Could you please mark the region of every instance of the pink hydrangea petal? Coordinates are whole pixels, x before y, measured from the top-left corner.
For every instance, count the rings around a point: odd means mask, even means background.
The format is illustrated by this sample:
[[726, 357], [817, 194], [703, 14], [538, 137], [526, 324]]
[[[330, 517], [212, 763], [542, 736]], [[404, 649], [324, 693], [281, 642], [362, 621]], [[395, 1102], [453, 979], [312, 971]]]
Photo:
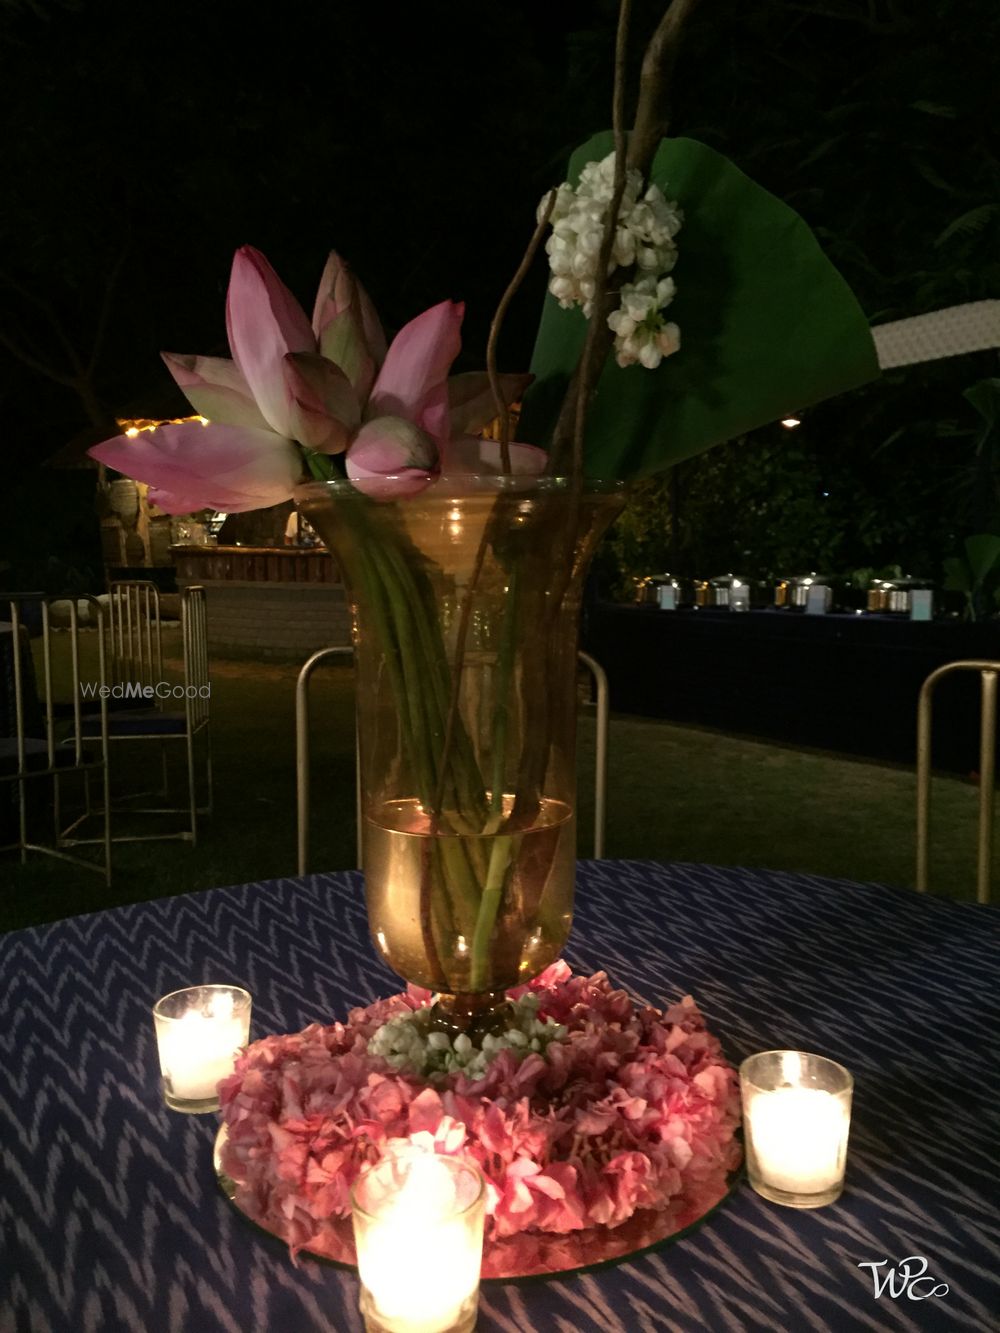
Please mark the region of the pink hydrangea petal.
[[[228, 1137], [223, 1166], [239, 1186], [241, 1206], [297, 1248], [321, 1246], [323, 1218], [350, 1215], [349, 1186], [373, 1155], [411, 1145], [432, 1152], [459, 1152], [479, 1164], [486, 1177], [490, 1236], [528, 1242], [598, 1226], [616, 1227], [644, 1209], [668, 1210], [683, 1226], [721, 1198], [740, 1151], [733, 1134], [739, 1115], [737, 1079], [691, 1001], [672, 1007], [675, 1022], [650, 1007], [637, 1007], [602, 974], [577, 978], [563, 966], [550, 970], [548, 986], [531, 983], [546, 1011], [563, 1014], [568, 1039], [547, 1046], [543, 1079], [550, 1102], [523, 1091], [517, 1078], [528, 1063], [505, 1051], [476, 1084], [459, 1074], [424, 1089], [367, 1054], [367, 1042], [388, 1017], [413, 1009], [413, 998], [403, 995], [352, 1011], [349, 1022], [261, 1040], [239, 1057], [235, 1073], [221, 1087]], [[334, 1116], [317, 1105], [327, 1087], [338, 1108]], [[676, 1029], [684, 1037], [667, 1052], [668, 1039]]]

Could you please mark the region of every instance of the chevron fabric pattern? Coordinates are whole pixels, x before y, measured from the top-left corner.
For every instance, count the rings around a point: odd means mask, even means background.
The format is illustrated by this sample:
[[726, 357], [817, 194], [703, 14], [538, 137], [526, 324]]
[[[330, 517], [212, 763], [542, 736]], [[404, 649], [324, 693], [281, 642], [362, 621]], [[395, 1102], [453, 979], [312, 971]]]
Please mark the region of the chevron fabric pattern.
[[[604, 967], [617, 983], [661, 1006], [691, 992], [732, 1059], [779, 1045], [814, 1050], [846, 1063], [857, 1078], [846, 1191], [837, 1205], [810, 1213], [780, 1208], [759, 1199], [745, 1182], [696, 1231], [660, 1250], [590, 1274], [483, 1287], [481, 1333], [621, 1333], [766, 1330], [986, 1330], [1000, 1328], [1000, 1219], [995, 1171], [1000, 1062], [997, 1057], [1000, 912], [879, 887], [785, 874], [644, 862], [595, 862], [580, 865], [576, 922], [567, 961], [587, 971]], [[322, 1329], [361, 1333], [356, 1276], [307, 1259], [295, 1268], [281, 1243], [253, 1229], [220, 1196], [210, 1165], [216, 1118], [173, 1115], [162, 1104], [150, 1007], [159, 994], [196, 982], [236, 982], [254, 993], [254, 1036], [327, 1021], [398, 986], [369, 945], [360, 876], [349, 872], [252, 884], [126, 907], [0, 937], [0, 1331], [9, 1333], [312, 1333]], [[870, 1264], [885, 1260], [882, 1274], [909, 1256], [921, 1256], [946, 1294], [915, 1300], [887, 1289], [876, 1297]]]

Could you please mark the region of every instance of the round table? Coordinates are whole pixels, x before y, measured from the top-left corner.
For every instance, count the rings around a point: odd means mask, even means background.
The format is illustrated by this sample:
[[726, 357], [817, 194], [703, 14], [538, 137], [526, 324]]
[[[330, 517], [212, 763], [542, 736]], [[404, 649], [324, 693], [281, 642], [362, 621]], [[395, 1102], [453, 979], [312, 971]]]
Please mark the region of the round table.
[[[753, 1050], [784, 1046], [815, 1050], [847, 1064], [857, 1077], [846, 1190], [837, 1204], [811, 1213], [779, 1208], [756, 1196], [745, 1182], [699, 1229], [674, 1244], [601, 1271], [565, 1278], [483, 1286], [481, 1332], [699, 1330], [994, 1329], [1000, 1302], [1000, 1240], [995, 1185], [1000, 911], [880, 887], [789, 874], [692, 865], [605, 861], [580, 863], [576, 922], [567, 958], [577, 969], [606, 969], [617, 983], [660, 1006], [691, 992], [734, 1062]], [[175, 1115], [162, 1105], [150, 1006], [161, 993], [195, 982], [236, 982], [254, 993], [254, 1037], [329, 1020], [398, 987], [369, 944], [360, 875], [341, 873], [245, 885], [124, 907], [0, 937], [0, 1230], [0, 1331], [73, 1333], [361, 1330], [355, 1275], [307, 1260], [294, 1267], [281, 1243], [252, 1229], [220, 1195], [210, 1165], [216, 1118]], [[897, 1265], [917, 1255], [946, 1294], [912, 1300]]]

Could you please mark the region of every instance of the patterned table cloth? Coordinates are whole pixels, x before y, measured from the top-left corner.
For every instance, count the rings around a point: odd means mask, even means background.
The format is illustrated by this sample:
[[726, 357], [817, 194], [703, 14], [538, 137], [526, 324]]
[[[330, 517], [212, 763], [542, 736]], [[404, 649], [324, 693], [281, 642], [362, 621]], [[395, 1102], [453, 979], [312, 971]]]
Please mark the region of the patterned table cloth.
[[[642, 862], [593, 862], [580, 865], [576, 922], [567, 958], [578, 969], [606, 969], [617, 983], [660, 1006], [691, 992], [734, 1063], [753, 1050], [784, 1046], [815, 1050], [849, 1065], [857, 1078], [846, 1190], [838, 1204], [810, 1213], [781, 1208], [761, 1200], [745, 1182], [702, 1226], [681, 1240], [615, 1267], [566, 1278], [484, 1286], [479, 1328], [484, 1333], [674, 1330], [985, 1330], [1000, 1327], [1000, 1226], [995, 1182], [1000, 912], [880, 887], [787, 874]], [[349, 872], [245, 885], [116, 909], [0, 937], [0, 1328], [1, 1332], [300, 1333], [361, 1330], [356, 1276], [307, 1259], [295, 1268], [281, 1243], [252, 1229], [218, 1193], [210, 1164], [216, 1118], [173, 1115], [162, 1104], [150, 1005], [162, 993], [196, 982], [236, 982], [254, 993], [254, 1036], [325, 1022], [398, 987], [369, 944], [360, 877]], [[933, 1281], [907, 1285], [900, 1263], [909, 1257], [911, 1277], [925, 1267]]]

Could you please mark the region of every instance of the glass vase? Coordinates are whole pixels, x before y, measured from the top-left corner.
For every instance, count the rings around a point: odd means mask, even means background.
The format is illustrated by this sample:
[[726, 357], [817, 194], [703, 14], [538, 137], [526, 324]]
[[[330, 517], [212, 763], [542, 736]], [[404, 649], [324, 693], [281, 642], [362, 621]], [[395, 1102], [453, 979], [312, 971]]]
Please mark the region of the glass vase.
[[370, 928], [378, 953], [403, 979], [438, 992], [437, 1017], [444, 1027], [487, 1030], [501, 1024], [505, 990], [530, 980], [561, 954], [571, 925], [576, 851], [576, 737], [578, 624], [583, 581], [597, 541], [624, 503], [624, 488], [553, 478], [447, 476], [407, 499], [365, 494], [348, 481], [307, 483], [296, 492], [297, 505], [338, 561], [354, 617], [363, 832], [362, 854]]

